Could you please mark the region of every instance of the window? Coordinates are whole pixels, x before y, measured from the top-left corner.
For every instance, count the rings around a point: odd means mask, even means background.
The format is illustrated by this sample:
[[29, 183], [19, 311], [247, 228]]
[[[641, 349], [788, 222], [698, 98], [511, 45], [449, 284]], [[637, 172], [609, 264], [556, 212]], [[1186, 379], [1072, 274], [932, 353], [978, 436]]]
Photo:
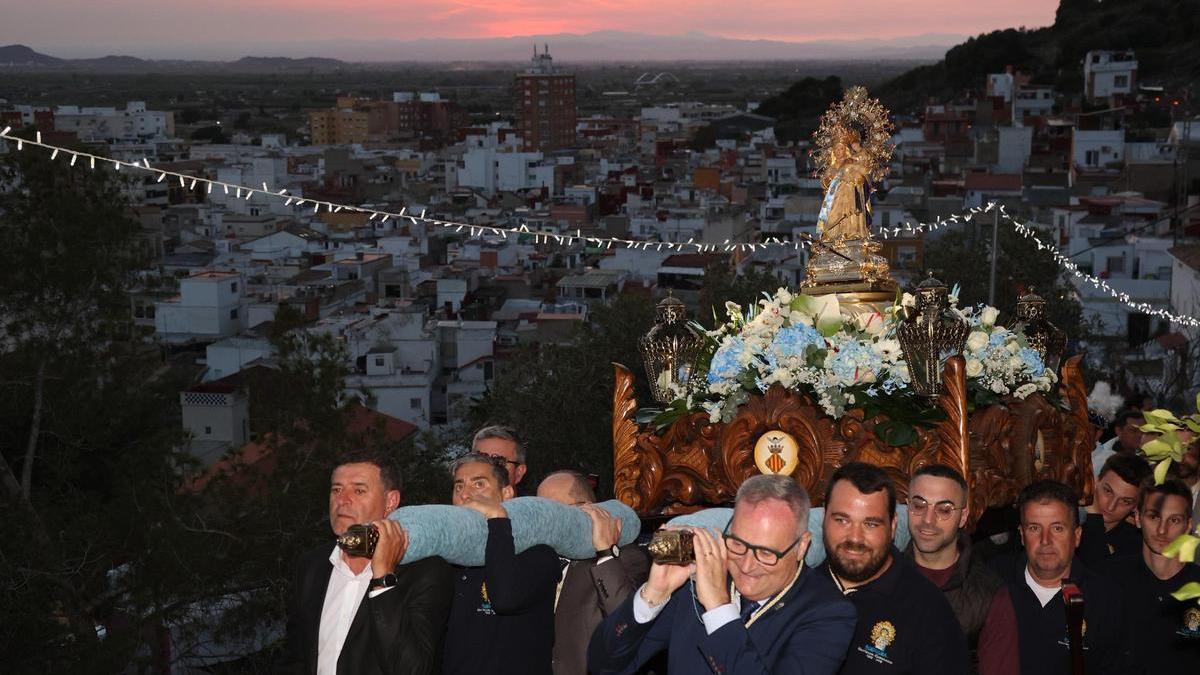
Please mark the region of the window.
[[1094, 166], [1098, 165], [1099, 161], [1099, 152], [1095, 150], [1087, 150], [1085, 153], [1085, 166]]
[[231, 319], [237, 319], [238, 317], [238, 310], [239, 309], [235, 308], [230, 310], [229, 317]]
[[230, 288], [231, 293], [236, 293], [238, 289], [238, 286], [237, 282], [232, 282]]
[[420, 398], [410, 398], [410, 408], [415, 410], [422, 408], [422, 402]]
[[1115, 87], [1128, 87], [1128, 76], [1124, 75], [1115, 75], [1113, 83]]
[[212, 431], [211, 426], [205, 426], [205, 435], [211, 435]]
[[1108, 256], [1106, 263], [1106, 268], [1109, 273], [1123, 273], [1125, 270], [1125, 261], [1123, 256]]
[[385, 359], [381, 356], [377, 356], [374, 360], [376, 367], [383, 367], [385, 364]]

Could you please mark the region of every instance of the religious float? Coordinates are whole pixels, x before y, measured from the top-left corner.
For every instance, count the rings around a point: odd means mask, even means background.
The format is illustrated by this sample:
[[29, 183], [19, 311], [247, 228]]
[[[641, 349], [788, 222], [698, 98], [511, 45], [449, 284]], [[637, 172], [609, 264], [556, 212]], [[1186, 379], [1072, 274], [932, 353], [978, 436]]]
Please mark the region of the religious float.
[[672, 516], [732, 502], [739, 484], [756, 473], [789, 474], [809, 492], [816, 507], [824, 503], [824, 486], [831, 473], [846, 462], [865, 461], [882, 467], [892, 476], [903, 500], [911, 474], [926, 463], [942, 463], [960, 469], [969, 482], [972, 522], [990, 507], [1012, 505], [1020, 487], [1038, 478], [1053, 478], [1072, 486], [1085, 504], [1091, 502], [1093, 433], [1079, 356], [1060, 364], [1065, 347], [1064, 334], [1044, 318], [1045, 302], [1033, 292], [1019, 299], [1017, 313], [1006, 325], [993, 307], [959, 307], [957, 292], [931, 276], [906, 293], [898, 287], [869, 227], [871, 187], [886, 176], [891, 153], [888, 111], [857, 86], [822, 117], [813, 152], [826, 191], [802, 289], [781, 289], [748, 308], [726, 303], [727, 321], [710, 332], [687, 320], [685, 304], [670, 296], [658, 304], [655, 326], [641, 339], [642, 354], [653, 396], [662, 407], [651, 415], [640, 413], [631, 369], [616, 363], [612, 426], [615, 496], [646, 518]]

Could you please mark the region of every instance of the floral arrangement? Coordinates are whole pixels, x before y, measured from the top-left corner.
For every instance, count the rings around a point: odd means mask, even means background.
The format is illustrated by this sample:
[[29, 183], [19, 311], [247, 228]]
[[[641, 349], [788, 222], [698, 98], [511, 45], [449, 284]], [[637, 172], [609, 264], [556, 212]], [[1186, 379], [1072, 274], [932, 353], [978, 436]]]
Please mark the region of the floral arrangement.
[[[851, 318], [843, 317], [836, 296], [811, 297], [781, 288], [747, 309], [728, 301], [725, 306], [727, 321], [707, 334], [707, 348], [697, 366], [704, 380], [692, 383], [690, 390], [676, 389], [677, 398], [655, 421], [664, 425], [682, 413], [703, 410], [713, 423], [730, 421], [752, 393], [764, 392], [774, 383], [808, 394], [828, 414], [839, 419], [848, 408], [863, 407], [869, 416], [886, 412], [890, 418], [880, 437], [897, 446], [916, 441], [913, 424], [934, 423], [942, 413], [917, 396], [909, 385], [910, 375], [894, 330], [916, 303], [907, 292], [882, 312], [856, 314]], [[994, 307], [957, 308], [957, 288], [950, 293], [951, 306], [971, 327], [964, 353], [969, 389], [976, 403], [987, 404], [1009, 395], [1022, 399], [1035, 392], [1050, 392], [1057, 379], [1021, 335], [995, 323], [999, 313]]]

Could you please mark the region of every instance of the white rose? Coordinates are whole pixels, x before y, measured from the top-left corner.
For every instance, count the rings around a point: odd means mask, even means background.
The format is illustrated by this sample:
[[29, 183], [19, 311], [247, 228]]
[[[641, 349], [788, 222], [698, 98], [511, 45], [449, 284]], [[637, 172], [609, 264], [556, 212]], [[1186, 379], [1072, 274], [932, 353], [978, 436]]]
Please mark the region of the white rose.
[[785, 305], [790, 304], [793, 298], [792, 294], [785, 288], [782, 287], [777, 290], [776, 299], [780, 304]]
[[901, 304], [903, 307], [910, 308], [915, 307], [915, 297], [908, 292], [902, 294]]
[[1017, 354], [1020, 350], [1020, 346], [1016, 340], [1011, 340], [1011, 339], [1006, 342], [1005, 346], [1007, 350], [1011, 354]]
[[966, 375], [971, 378], [979, 377], [983, 371], [983, 363], [977, 359], [968, 359], [966, 362]]
[[989, 327], [994, 325], [998, 317], [999, 311], [993, 307], [987, 306], [982, 309], [980, 316], [981, 324]]
[[1024, 361], [1017, 356], [1013, 356], [1008, 359], [1007, 364], [1007, 368], [1015, 372], [1019, 372], [1024, 366]]
[[1018, 387], [1014, 392], [1014, 396], [1019, 399], [1023, 399], [1033, 393], [1037, 390], [1037, 385], [1029, 382]]
[[966, 342], [966, 346], [970, 351], [975, 352], [980, 351], [987, 346], [989, 338], [985, 332], [981, 331], [972, 331], [969, 336]]

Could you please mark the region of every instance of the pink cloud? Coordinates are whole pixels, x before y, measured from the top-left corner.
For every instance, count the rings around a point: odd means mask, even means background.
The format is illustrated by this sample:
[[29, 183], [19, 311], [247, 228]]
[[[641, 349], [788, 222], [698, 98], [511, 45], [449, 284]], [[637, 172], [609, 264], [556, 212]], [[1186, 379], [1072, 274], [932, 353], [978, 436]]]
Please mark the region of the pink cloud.
[[6, 12], [5, 26], [21, 26], [21, 31], [0, 29], [0, 42], [57, 45], [128, 47], [124, 53], [137, 53], [137, 46], [160, 45], [265, 44], [336, 39], [470, 38], [613, 30], [673, 35], [693, 31], [728, 37], [785, 40], [889, 38], [931, 33], [973, 34], [1004, 27], [1049, 25], [1053, 19], [1058, 0], [1012, 0], [1002, 3], [972, 3], [959, 0], [844, 0], [838, 4], [797, 0], [579, 0], [573, 3], [560, 0], [338, 0], [209, 0], [193, 3], [164, 3], [159, 0], [107, 0], [99, 4], [46, 0], [22, 4]]

